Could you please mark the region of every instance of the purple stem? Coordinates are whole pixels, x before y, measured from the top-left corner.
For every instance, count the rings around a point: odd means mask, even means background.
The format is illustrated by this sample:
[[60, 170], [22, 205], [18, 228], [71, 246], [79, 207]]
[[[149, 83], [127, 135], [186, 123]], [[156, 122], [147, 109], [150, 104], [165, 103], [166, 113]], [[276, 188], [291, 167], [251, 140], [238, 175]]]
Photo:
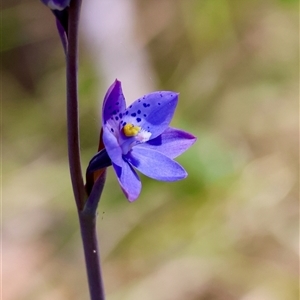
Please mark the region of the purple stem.
[[91, 216], [87, 215], [81, 214], [79, 218], [80, 222], [81, 234], [84, 247], [85, 260], [88, 278], [89, 285], [90, 299], [93, 300], [103, 300], [105, 299], [103, 286], [101, 273], [101, 269], [99, 257], [99, 252], [97, 239], [96, 226], [96, 217], [91, 218]]
[[79, 123], [78, 119], [78, 95], [77, 80], [78, 58], [78, 30], [81, 0], [72, 0], [69, 10], [68, 39], [68, 47], [66, 61], [67, 59], [67, 116], [68, 138], [68, 152], [70, 172], [74, 195], [78, 210], [82, 210], [86, 197], [82, 175], [80, 157]]
[[91, 193], [86, 203], [85, 207], [83, 211], [79, 212], [79, 217], [80, 223], [81, 233], [84, 249], [86, 266], [88, 278], [90, 292], [90, 296], [92, 300], [103, 300], [105, 299], [103, 283], [101, 273], [101, 268], [99, 256], [100, 252], [99, 252], [97, 239], [96, 228], [96, 219], [97, 215], [96, 212], [98, 205], [99, 200], [103, 189], [106, 177], [106, 170], [97, 180], [94, 185]]
[[[71, 178], [74, 196], [77, 207], [82, 238], [87, 272], [90, 295], [91, 300], [104, 300], [104, 292], [102, 280], [96, 229], [96, 213], [97, 205], [99, 201], [104, 184], [105, 178], [105, 174], [97, 180], [89, 198], [87, 200], [82, 174], [80, 158], [79, 120], [78, 113], [78, 93], [77, 80], [78, 58], [78, 29], [80, 12], [81, 0], [71, 0], [69, 11], [68, 36], [68, 44], [66, 56], [67, 66], [67, 118], [68, 140], [68, 151], [70, 171]], [[85, 203], [88, 205], [83, 210]]]

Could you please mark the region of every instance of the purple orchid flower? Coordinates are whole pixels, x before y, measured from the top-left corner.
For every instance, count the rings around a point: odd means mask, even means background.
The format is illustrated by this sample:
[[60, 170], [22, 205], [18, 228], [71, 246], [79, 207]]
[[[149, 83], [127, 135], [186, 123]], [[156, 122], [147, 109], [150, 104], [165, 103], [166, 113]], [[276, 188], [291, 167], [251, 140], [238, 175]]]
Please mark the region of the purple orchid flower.
[[140, 193], [141, 189], [141, 182], [135, 170], [136, 169], [145, 175], [156, 180], [167, 181], [176, 181], [186, 178], [187, 173], [182, 166], [173, 159], [181, 154], [189, 148], [196, 140], [194, 136], [186, 132], [169, 127], [169, 124], [173, 116], [178, 100], [178, 93], [166, 91], [154, 92], [140, 98], [127, 108], [123, 94], [120, 81], [116, 80], [111, 86], [107, 92], [103, 104], [102, 118], [103, 134], [103, 141], [105, 148], [96, 154], [92, 159], [87, 169], [87, 173], [92, 172], [112, 164], [121, 187], [128, 200], [132, 201], [136, 200]]

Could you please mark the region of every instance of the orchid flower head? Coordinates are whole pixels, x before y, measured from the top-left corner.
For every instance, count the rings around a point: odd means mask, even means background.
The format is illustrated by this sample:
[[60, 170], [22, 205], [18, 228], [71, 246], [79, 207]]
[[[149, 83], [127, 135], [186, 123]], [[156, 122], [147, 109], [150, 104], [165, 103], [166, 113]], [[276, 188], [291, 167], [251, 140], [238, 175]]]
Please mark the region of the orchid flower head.
[[133, 201], [137, 199], [141, 190], [141, 182], [136, 170], [151, 178], [162, 181], [176, 181], [186, 178], [187, 173], [183, 167], [177, 162], [174, 159], [188, 149], [197, 140], [192, 134], [170, 127], [169, 126], [177, 105], [178, 99], [178, 93], [167, 91], [160, 91], [151, 93], [142, 97], [137, 100], [127, 108], [120, 81], [116, 80], [109, 88], [104, 99], [102, 113], [103, 142], [105, 147], [92, 158], [86, 172], [93, 172], [99, 169], [112, 165], [117, 176], [120, 185], [125, 195], [129, 201]]

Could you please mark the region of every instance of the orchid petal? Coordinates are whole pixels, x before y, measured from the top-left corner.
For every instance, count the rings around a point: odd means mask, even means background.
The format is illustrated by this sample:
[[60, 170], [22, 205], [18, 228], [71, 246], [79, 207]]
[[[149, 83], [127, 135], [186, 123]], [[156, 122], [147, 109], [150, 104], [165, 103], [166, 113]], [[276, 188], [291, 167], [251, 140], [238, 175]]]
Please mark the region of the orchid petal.
[[119, 119], [122, 118], [122, 113], [126, 108], [126, 104], [124, 96], [122, 91], [121, 82], [117, 80], [115, 80], [115, 82], [111, 85], [106, 94], [104, 99], [103, 106], [102, 122], [104, 126], [106, 122], [109, 122], [112, 127], [118, 128], [119, 126]]
[[122, 155], [122, 149], [121, 149], [116, 137], [115, 136], [112, 132], [109, 131], [109, 128], [105, 127], [103, 129], [103, 141], [107, 152], [112, 162], [117, 165], [122, 166], [123, 162]]
[[139, 144], [138, 147], [144, 147], [148, 149], [152, 149], [160, 152], [172, 159], [175, 158], [184, 152], [196, 141], [196, 137], [191, 134], [184, 131], [169, 127], [160, 135], [154, 139], [152, 139], [145, 143]]
[[129, 201], [131, 202], [137, 199], [140, 193], [141, 189], [141, 182], [139, 178], [139, 177], [135, 171], [128, 163], [123, 160], [123, 162], [122, 166], [120, 166], [113, 164], [119, 183], [122, 189], [122, 190]]
[[183, 167], [178, 163], [170, 158], [159, 152], [154, 150], [141, 147], [137, 145], [126, 155], [126, 160], [142, 173], [147, 176], [154, 179], [164, 181], [175, 181], [183, 179], [187, 177], [187, 174]]
[[137, 100], [125, 110], [123, 118], [123, 123], [130, 123], [134, 125], [142, 128], [142, 129], [151, 133], [151, 139], [156, 137], [166, 130], [173, 116], [178, 100], [178, 93], [165, 91], [161, 91], [148, 94]]

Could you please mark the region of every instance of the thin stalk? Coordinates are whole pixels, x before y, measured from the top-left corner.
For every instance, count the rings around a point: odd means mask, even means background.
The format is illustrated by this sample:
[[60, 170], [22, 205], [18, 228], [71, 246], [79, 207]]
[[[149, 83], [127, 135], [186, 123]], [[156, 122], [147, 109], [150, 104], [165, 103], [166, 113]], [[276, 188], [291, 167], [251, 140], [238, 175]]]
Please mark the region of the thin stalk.
[[[73, 191], [77, 207], [81, 232], [87, 272], [90, 295], [91, 300], [104, 300], [104, 292], [101, 271], [100, 259], [98, 245], [96, 230], [96, 211], [105, 180], [105, 171], [102, 177], [97, 180], [88, 199], [85, 190], [82, 174], [80, 158], [79, 120], [78, 105], [78, 91], [77, 80], [78, 58], [78, 30], [81, 2], [81, 0], [72, 0], [69, 8], [68, 35], [68, 44], [66, 53], [67, 73], [67, 119], [68, 141], [68, 153], [71, 179], [72, 183]], [[86, 206], [84, 210], [85, 203]]]
[[102, 278], [101, 273], [101, 269], [99, 257], [99, 253], [97, 237], [96, 228], [96, 217], [91, 218], [91, 216], [86, 215], [82, 214], [79, 219], [80, 221], [81, 234], [84, 248], [85, 260], [86, 266], [89, 285], [90, 299], [93, 300], [105, 300]]
[[96, 218], [97, 216], [96, 211], [98, 204], [105, 182], [106, 173], [105, 171], [95, 183], [92, 191], [89, 198], [83, 211], [79, 212], [79, 216], [81, 232], [84, 250], [87, 273], [89, 285], [90, 296], [91, 300], [105, 300], [103, 281], [101, 272], [100, 253], [98, 247], [97, 237], [96, 230]]
[[80, 12], [81, 0], [72, 0], [69, 9], [68, 38], [68, 46], [66, 60], [67, 68], [66, 66], [67, 78], [67, 119], [68, 141], [68, 152], [70, 171], [71, 178], [74, 195], [78, 210], [82, 210], [86, 197], [81, 167], [80, 156], [79, 120], [78, 113], [78, 91], [77, 80], [78, 58], [78, 29]]

